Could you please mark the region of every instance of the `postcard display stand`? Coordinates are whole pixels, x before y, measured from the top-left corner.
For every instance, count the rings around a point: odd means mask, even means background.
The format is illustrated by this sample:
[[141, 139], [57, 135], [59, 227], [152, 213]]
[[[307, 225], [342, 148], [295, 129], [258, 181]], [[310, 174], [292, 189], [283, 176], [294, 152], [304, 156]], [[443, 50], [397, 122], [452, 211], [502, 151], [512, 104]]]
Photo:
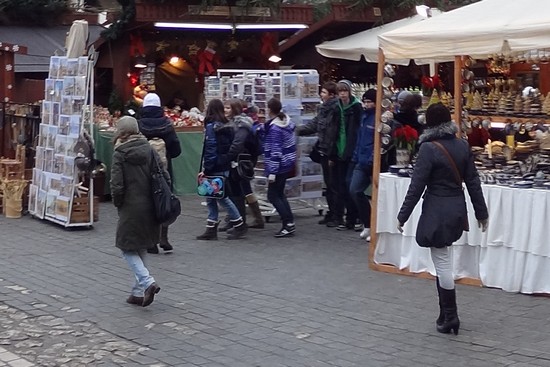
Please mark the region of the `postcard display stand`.
[[[208, 77], [205, 82], [205, 98], [207, 103], [215, 97], [224, 100], [232, 97], [243, 99], [259, 107], [259, 115], [266, 115], [267, 101], [273, 97], [281, 100], [283, 110], [298, 125], [304, 124], [315, 116], [320, 102], [319, 95], [319, 76], [316, 70], [245, 70], [219, 69], [217, 77]], [[309, 137], [299, 137], [297, 143], [297, 159], [296, 176], [288, 179], [286, 185], [286, 193], [289, 200], [298, 200], [309, 207], [316, 207], [321, 214], [325, 204], [321, 202], [323, 182], [321, 165], [312, 161], [308, 156], [317, 140], [316, 136]], [[264, 175], [263, 162], [260, 158], [256, 168], [256, 176], [253, 182], [254, 191], [262, 200], [262, 210], [265, 215], [276, 214], [272, 207], [264, 201], [267, 196], [267, 180]]]
[[93, 225], [93, 179], [89, 180], [89, 187], [85, 191], [78, 185], [83, 180], [75, 164], [75, 160], [84, 129], [90, 132], [91, 115], [93, 103], [93, 93], [89, 93], [93, 85], [93, 64], [88, 57], [71, 58], [54, 56], [50, 60], [49, 78], [45, 82], [45, 96], [42, 106], [42, 116], [33, 172], [29, 195], [29, 212], [35, 217], [52, 221], [66, 227], [89, 226]]

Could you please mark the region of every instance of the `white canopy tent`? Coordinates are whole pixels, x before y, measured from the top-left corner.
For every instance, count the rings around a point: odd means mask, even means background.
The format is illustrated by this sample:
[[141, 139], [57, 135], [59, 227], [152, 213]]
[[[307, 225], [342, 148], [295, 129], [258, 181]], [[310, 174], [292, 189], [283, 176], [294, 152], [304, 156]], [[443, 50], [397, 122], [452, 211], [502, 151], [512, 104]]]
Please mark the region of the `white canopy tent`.
[[[334, 40], [324, 42], [316, 46], [316, 51], [325, 57], [359, 61], [363, 55], [367, 62], [378, 63], [378, 36], [386, 32], [398, 29], [407, 25], [417, 23], [427, 19], [419, 15], [414, 16], [402, 19], [357, 33], [349, 36]], [[403, 65], [409, 65], [410, 58], [398, 58], [396, 59], [387, 59], [386, 61], [392, 64]], [[436, 9], [432, 9], [432, 16], [438, 15], [442, 12]]]
[[[455, 108], [454, 120], [459, 124], [461, 117], [461, 70], [463, 66], [462, 57], [486, 58], [494, 54], [511, 55], [525, 53], [531, 50], [550, 49], [550, 1], [530, 0], [482, 0], [482, 1], [450, 11], [424, 21], [407, 25], [379, 35], [378, 72], [377, 100], [381, 101], [383, 89], [381, 83], [384, 73], [383, 66], [386, 59], [450, 59], [454, 57], [455, 65], [454, 76], [455, 84], [454, 88]], [[396, 272], [401, 271], [390, 270], [373, 262], [376, 245], [377, 210], [380, 164], [380, 155], [376, 153], [373, 170], [373, 214], [371, 220], [371, 228], [375, 229], [371, 235], [372, 240], [369, 251], [370, 266], [378, 270]], [[376, 129], [380, 128], [381, 106], [377, 104], [376, 119]], [[375, 152], [380, 152], [380, 135], [375, 133]]]
[[450, 11], [424, 21], [402, 27], [379, 35], [379, 45], [383, 52], [386, 59], [449, 58], [459, 55], [468, 55], [476, 58], [484, 58], [492, 54], [506, 54], [537, 49], [550, 48], [550, 1], [530, 0], [482, 0], [482, 1]]

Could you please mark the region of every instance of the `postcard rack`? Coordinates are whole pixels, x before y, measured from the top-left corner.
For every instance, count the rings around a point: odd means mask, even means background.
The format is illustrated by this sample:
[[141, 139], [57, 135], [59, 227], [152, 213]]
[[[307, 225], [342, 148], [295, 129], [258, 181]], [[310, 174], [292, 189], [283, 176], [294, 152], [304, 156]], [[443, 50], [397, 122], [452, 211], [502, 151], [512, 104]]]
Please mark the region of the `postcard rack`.
[[[91, 131], [93, 96], [93, 60], [86, 56], [74, 58], [53, 55], [50, 59], [49, 77], [45, 82], [45, 96], [42, 106], [40, 127], [31, 184], [29, 190], [29, 212], [33, 217], [51, 221], [66, 227], [92, 226], [94, 219], [93, 180], [89, 178], [90, 172], [81, 172], [77, 166], [76, 161], [84, 159], [93, 160], [93, 148], [85, 149], [93, 144]], [[86, 188], [82, 182], [89, 183]]]

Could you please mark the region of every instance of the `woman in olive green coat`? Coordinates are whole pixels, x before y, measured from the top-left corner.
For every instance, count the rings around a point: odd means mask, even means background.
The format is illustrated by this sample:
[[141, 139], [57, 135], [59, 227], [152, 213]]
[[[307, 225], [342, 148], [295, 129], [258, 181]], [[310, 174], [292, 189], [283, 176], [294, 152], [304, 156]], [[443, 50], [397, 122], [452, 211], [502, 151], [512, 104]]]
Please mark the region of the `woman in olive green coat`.
[[147, 249], [152, 247], [159, 241], [160, 225], [154, 216], [154, 204], [152, 200], [151, 183], [151, 173], [154, 166], [153, 157], [155, 153], [145, 137], [139, 133], [137, 120], [129, 116], [125, 116], [118, 121], [111, 173], [111, 191], [113, 203], [118, 209], [119, 220], [117, 225], [116, 238], [116, 246], [122, 250], [123, 256], [128, 263], [136, 278], [136, 282], [129, 297], [127, 302], [145, 307], [152, 303], [155, 295], [160, 289], [146, 267], [145, 260]]

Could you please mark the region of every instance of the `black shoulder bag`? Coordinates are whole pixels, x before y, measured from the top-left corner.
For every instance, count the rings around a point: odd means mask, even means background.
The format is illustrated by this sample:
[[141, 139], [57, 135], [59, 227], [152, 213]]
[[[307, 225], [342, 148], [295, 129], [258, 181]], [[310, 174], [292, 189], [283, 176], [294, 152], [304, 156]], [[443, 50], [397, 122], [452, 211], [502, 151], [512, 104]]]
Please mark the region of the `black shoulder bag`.
[[176, 221], [177, 217], [181, 214], [181, 204], [179, 200], [172, 192], [169, 184], [165, 176], [158, 156], [152, 147], [151, 152], [153, 164], [153, 167], [151, 175], [151, 185], [156, 219], [160, 224], [167, 225], [171, 224]]

